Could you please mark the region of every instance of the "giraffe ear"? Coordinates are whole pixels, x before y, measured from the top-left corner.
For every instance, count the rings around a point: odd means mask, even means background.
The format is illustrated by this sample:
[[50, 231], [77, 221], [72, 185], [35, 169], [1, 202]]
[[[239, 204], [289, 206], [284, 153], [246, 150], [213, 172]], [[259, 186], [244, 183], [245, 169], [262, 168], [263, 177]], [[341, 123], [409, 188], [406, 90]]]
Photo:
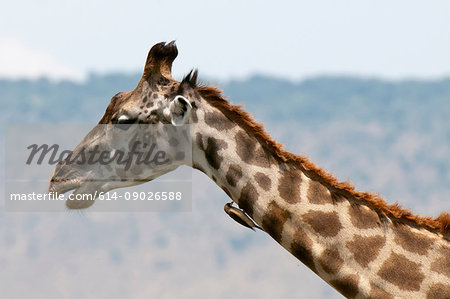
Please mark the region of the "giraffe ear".
[[162, 42], [153, 46], [150, 50], [148, 54], [145, 66], [143, 75], [140, 81], [148, 81], [149, 83], [165, 85], [171, 81], [175, 81], [174, 80], [171, 74], [171, 70], [172, 64], [174, 60], [178, 55], [178, 51], [174, 40], [169, 43]]
[[188, 121], [191, 112], [192, 106], [188, 100], [184, 96], [178, 95], [172, 100], [170, 102], [163, 110], [163, 114], [166, 119], [170, 121], [173, 125], [178, 126], [184, 125]]

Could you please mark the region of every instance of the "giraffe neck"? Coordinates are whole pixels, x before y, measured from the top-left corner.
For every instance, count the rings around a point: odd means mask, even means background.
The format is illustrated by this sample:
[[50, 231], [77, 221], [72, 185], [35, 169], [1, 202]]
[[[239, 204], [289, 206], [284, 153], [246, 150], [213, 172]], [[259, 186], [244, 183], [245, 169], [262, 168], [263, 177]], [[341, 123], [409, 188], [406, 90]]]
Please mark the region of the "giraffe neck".
[[420, 297], [450, 294], [450, 243], [440, 235], [412, 225], [395, 222], [370, 206], [354, 198], [346, 198], [295, 165], [281, 161], [242, 128], [229, 120], [218, 111], [199, 113], [194, 132], [193, 166], [206, 174], [220, 187], [260, 226], [286, 249], [318, 275], [346, 297], [356, 297], [393, 298], [411, 296]]

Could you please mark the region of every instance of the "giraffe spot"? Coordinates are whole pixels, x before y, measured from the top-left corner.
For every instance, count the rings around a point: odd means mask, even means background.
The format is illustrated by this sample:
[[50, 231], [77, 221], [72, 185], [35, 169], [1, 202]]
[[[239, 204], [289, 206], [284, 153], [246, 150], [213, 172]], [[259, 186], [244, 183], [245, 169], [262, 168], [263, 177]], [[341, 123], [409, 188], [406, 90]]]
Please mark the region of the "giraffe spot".
[[179, 141], [174, 137], [173, 137], [169, 139], [169, 145], [173, 147], [175, 147], [179, 145]]
[[148, 114], [147, 118], [151, 118], [151, 119], [155, 124], [158, 119], [159, 119], [158, 114], [156, 110], [154, 110], [149, 113], [151, 114]]
[[289, 212], [283, 209], [273, 200], [268, 206], [268, 210], [265, 214], [262, 220], [262, 226], [266, 232], [274, 238], [277, 242], [281, 242], [282, 231], [285, 223], [290, 216]]
[[418, 264], [407, 259], [405, 256], [398, 254], [392, 252], [390, 256], [382, 265], [378, 273], [380, 277], [393, 284], [403, 290], [412, 291], [419, 291], [421, 283], [425, 276], [420, 270]]
[[223, 161], [223, 157], [222, 157], [217, 153], [221, 149], [225, 149], [228, 147], [227, 143], [223, 140], [217, 139], [213, 137], [208, 137], [207, 140], [206, 144], [206, 148], [204, 147], [202, 135], [198, 132], [196, 135], [196, 143], [200, 149], [204, 151], [207, 162], [215, 169], [219, 169], [222, 161]]
[[196, 145], [202, 150], [204, 150], [203, 139], [203, 138], [202, 134], [198, 133], [196, 135], [195, 142], [196, 140]]
[[254, 165], [267, 168], [270, 167], [273, 161], [273, 157], [270, 155], [268, 151], [263, 148], [260, 144], [258, 144], [255, 151], [253, 159], [253, 163]]
[[353, 225], [357, 228], [362, 229], [367, 229], [379, 227], [380, 221], [378, 214], [372, 210], [365, 206], [358, 204], [351, 204], [348, 209], [349, 217]]
[[359, 284], [359, 276], [355, 274], [351, 275], [348, 275], [342, 278], [336, 279], [329, 282], [335, 289], [347, 298], [355, 298], [359, 291], [358, 282]]
[[146, 105], [146, 108], [149, 108], [153, 106], [153, 103], [152, 102], [148, 102]]
[[387, 299], [394, 299], [394, 297], [392, 295], [385, 291], [384, 290], [373, 283], [371, 283], [371, 288], [369, 298], [378, 299], [378, 298]]
[[450, 247], [445, 247], [440, 249], [440, 255], [437, 259], [432, 262], [431, 266], [431, 270], [440, 274], [442, 274], [450, 278]]
[[374, 260], [375, 260], [379, 253], [380, 249], [384, 246], [385, 242], [385, 237], [380, 236], [364, 237], [356, 235], [351, 242], [348, 242], [346, 246], [353, 255], [353, 257], [357, 263], [366, 268], [368, 264]]
[[247, 163], [251, 162], [253, 155], [254, 150], [256, 146], [257, 141], [253, 138], [251, 138], [245, 131], [241, 131], [236, 134], [235, 138], [237, 150], [237, 153], [242, 160], [242, 161]]
[[153, 99], [157, 99], [158, 98], [158, 94], [156, 93], [153, 94]]
[[411, 252], [420, 254], [425, 255], [432, 244], [433, 240], [427, 237], [420, 234], [414, 233], [407, 225], [399, 224], [393, 224], [393, 230], [395, 234], [395, 241], [404, 249]]
[[253, 211], [254, 205], [257, 200], [259, 196], [259, 195], [255, 187], [249, 182], [242, 188], [241, 193], [239, 199], [239, 207], [245, 211], [250, 217], [253, 217]]
[[205, 150], [205, 155], [206, 159], [211, 166], [215, 169], [219, 169], [222, 161], [223, 161], [223, 157], [221, 157], [217, 152], [221, 149], [226, 149], [228, 144], [224, 141], [213, 137], [208, 137], [207, 142], [207, 146]]
[[293, 237], [293, 241], [290, 247], [290, 252], [298, 259], [314, 272], [317, 272], [314, 262], [314, 259], [312, 255], [312, 241], [303, 230], [297, 230]]
[[261, 172], [257, 172], [254, 177], [259, 186], [265, 191], [267, 191], [270, 189], [271, 185], [271, 181], [269, 177], [263, 173]]
[[251, 164], [262, 167], [269, 167], [273, 161], [273, 157], [265, 150], [261, 146], [254, 137], [252, 137], [244, 131], [241, 131], [236, 134], [235, 138], [237, 153], [241, 160], [246, 163]]
[[317, 204], [322, 204], [333, 203], [333, 200], [331, 194], [327, 188], [318, 182], [316, 181], [311, 180], [309, 186], [307, 194], [307, 197], [310, 203]]
[[221, 131], [233, 128], [236, 124], [229, 119], [224, 115], [222, 113], [216, 112], [218, 113], [211, 112], [207, 112], [205, 113], [205, 117], [204, 119], [206, 124], [220, 131]]
[[236, 164], [232, 164], [234, 165], [230, 165], [226, 175], [226, 179], [229, 185], [233, 187], [235, 187], [237, 182], [242, 178], [242, 170], [240, 166]]
[[197, 109], [193, 107], [193, 109], [191, 109], [191, 115], [192, 121], [193, 123], [197, 123], [198, 122]]
[[146, 103], [148, 99], [147, 96], [145, 96], [142, 101], [144, 103]]
[[343, 261], [339, 254], [340, 253], [336, 250], [326, 249], [320, 256], [318, 261], [324, 271], [330, 274], [332, 274], [337, 273], [342, 266], [343, 265]]
[[177, 152], [175, 158], [178, 162], [179, 161], [184, 160], [185, 156], [185, 153], [183, 152]]
[[282, 175], [279, 182], [278, 189], [281, 198], [283, 198], [287, 203], [293, 204], [301, 201], [300, 196], [301, 173], [300, 170], [294, 169], [282, 171]]
[[319, 234], [325, 237], [332, 237], [336, 236], [339, 232], [341, 230], [342, 226], [340, 222], [339, 217], [336, 211], [329, 212], [315, 211], [311, 210], [302, 216], [302, 219], [307, 223]]
[[432, 299], [443, 298], [450, 298], [450, 287], [447, 285], [446, 285], [439, 283], [435, 283], [437, 284], [433, 284], [429, 289], [427, 293], [427, 298]]

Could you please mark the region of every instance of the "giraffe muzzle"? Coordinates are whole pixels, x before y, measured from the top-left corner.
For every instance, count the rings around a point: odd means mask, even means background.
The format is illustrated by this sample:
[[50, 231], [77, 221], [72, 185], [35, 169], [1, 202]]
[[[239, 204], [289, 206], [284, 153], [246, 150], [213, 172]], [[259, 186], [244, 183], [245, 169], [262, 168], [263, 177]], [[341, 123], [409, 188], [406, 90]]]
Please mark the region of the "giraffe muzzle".
[[80, 186], [82, 183], [78, 173], [74, 169], [67, 166], [65, 161], [62, 161], [57, 164], [51, 177], [49, 183], [48, 192], [53, 192], [63, 194]]
[[49, 184], [48, 192], [53, 192], [63, 194], [76, 188], [80, 186], [81, 182], [77, 180], [56, 180], [52, 177]]

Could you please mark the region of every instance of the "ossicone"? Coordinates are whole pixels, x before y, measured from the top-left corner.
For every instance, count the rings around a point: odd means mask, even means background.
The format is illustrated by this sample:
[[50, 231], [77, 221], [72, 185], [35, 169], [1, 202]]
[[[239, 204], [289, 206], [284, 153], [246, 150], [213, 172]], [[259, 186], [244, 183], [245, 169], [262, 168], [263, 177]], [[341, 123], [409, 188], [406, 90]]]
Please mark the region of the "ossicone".
[[170, 43], [161, 42], [153, 46], [150, 50], [148, 54], [144, 69], [143, 75], [140, 81], [144, 80], [154, 84], [160, 84], [164, 85], [174, 80], [171, 74], [171, 70], [172, 64], [178, 54], [178, 50], [176, 46], [175, 41], [168, 42]]

